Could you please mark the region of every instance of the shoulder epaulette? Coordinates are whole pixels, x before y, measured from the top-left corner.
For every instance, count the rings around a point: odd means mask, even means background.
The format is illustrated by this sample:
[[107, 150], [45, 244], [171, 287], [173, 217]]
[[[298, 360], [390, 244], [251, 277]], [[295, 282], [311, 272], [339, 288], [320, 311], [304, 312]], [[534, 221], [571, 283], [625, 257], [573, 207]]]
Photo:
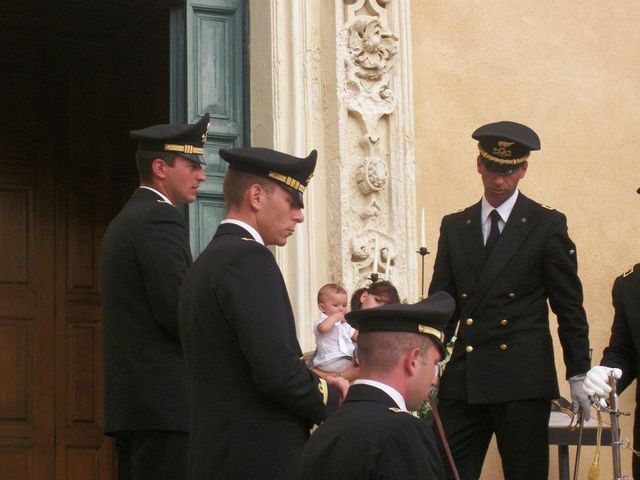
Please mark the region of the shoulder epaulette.
[[256, 240], [254, 238], [242, 237], [241, 236], [241, 240], [247, 241], [251, 241], [255, 242]]
[[465, 209], [466, 208], [462, 208], [458, 210], [454, 213], [459, 213], [464, 211]]
[[170, 202], [164, 200], [158, 199], [157, 200], [158, 203], [162, 203], [172, 205]]
[[327, 381], [319, 377], [319, 382], [317, 386], [318, 389], [322, 397], [323, 403], [326, 406], [328, 403], [329, 394]]
[[400, 408], [394, 407], [389, 407], [388, 410], [394, 413], [409, 413], [409, 412]]
[[546, 209], [551, 210], [556, 210], [552, 207], [544, 204], [540, 204], [540, 206]]
[[633, 273], [635, 267], [636, 266], [632, 267], [623, 273], [622, 276], [623, 278], [628, 276]]

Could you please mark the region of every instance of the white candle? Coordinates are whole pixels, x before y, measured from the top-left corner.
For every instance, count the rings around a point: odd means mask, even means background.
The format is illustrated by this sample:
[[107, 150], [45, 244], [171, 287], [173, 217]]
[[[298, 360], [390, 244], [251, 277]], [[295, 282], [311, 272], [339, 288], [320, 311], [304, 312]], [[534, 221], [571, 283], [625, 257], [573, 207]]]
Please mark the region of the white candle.
[[374, 253], [373, 273], [377, 273], [378, 267], [378, 236], [377, 233], [375, 237], [374, 252]]
[[420, 247], [426, 247], [426, 231], [425, 214], [425, 210], [423, 207], [421, 210], [421, 242], [419, 246]]
[[387, 248], [387, 254], [385, 270], [385, 274], [387, 278], [387, 280], [390, 280], [390, 274], [391, 266], [390, 268], [391, 256], [391, 252], [389, 248]]

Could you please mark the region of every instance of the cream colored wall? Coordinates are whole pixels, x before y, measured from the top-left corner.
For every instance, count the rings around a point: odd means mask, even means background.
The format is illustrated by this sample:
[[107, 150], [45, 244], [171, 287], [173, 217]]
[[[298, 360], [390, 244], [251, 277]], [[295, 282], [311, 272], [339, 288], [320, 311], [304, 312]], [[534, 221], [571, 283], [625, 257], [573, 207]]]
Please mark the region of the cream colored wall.
[[[580, 275], [583, 283], [595, 364], [608, 340], [612, 314], [610, 292], [614, 278], [640, 259], [640, 246], [636, 240], [640, 235], [640, 197], [634, 192], [640, 184], [637, 155], [640, 145], [640, 112], [637, 98], [640, 91], [640, 32], [637, 28], [640, 6], [637, 0], [616, 1], [532, 0], [412, 0], [412, 12], [417, 188], [417, 207], [427, 209], [427, 238], [433, 253], [426, 264], [429, 277], [432, 269], [441, 216], [476, 202], [481, 196], [481, 181], [475, 170], [476, 145], [469, 135], [481, 124], [507, 119], [530, 125], [541, 137], [542, 150], [532, 154], [526, 178], [520, 183], [522, 192], [567, 214], [571, 236], [577, 245]], [[501, 471], [494, 444], [491, 448], [482, 479], [500, 478]], [[581, 477], [586, 476], [595, 448], [583, 447]], [[602, 453], [601, 478], [611, 478], [610, 449]], [[622, 410], [633, 411], [634, 386], [622, 395]], [[560, 347], [556, 339], [556, 362], [561, 381], [565, 377]], [[549, 478], [557, 478], [557, 458], [553, 448]], [[623, 473], [631, 475], [629, 451], [623, 453]], [[622, 422], [623, 436], [632, 436], [631, 420]], [[561, 395], [569, 397], [567, 383], [560, 381]], [[555, 335], [555, 318], [551, 324]]]

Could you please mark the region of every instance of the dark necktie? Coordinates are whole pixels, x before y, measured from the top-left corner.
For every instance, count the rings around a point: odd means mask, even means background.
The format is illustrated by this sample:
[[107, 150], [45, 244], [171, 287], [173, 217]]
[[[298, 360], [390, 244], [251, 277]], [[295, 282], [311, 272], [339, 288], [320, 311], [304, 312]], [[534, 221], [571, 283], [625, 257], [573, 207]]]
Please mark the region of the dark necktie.
[[485, 254], [487, 259], [489, 258], [494, 247], [497, 242], [500, 235], [500, 232], [498, 223], [501, 217], [499, 213], [495, 209], [490, 212], [491, 222], [491, 226], [489, 235], [486, 242], [485, 249]]

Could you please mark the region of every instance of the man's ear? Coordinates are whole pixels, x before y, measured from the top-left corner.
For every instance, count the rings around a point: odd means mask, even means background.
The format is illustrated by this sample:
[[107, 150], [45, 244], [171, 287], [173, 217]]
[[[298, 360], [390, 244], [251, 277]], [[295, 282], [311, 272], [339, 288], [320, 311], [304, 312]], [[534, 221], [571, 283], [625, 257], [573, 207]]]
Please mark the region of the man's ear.
[[258, 211], [262, 209], [264, 198], [265, 191], [260, 184], [253, 184], [246, 190], [245, 195], [249, 203], [254, 210]]
[[152, 161], [151, 166], [151, 170], [153, 175], [161, 179], [166, 178], [166, 170], [168, 166], [165, 161], [159, 158], [157, 158]]
[[404, 354], [404, 367], [408, 375], [413, 376], [415, 371], [418, 367], [418, 364], [422, 362], [421, 350], [416, 347]]

